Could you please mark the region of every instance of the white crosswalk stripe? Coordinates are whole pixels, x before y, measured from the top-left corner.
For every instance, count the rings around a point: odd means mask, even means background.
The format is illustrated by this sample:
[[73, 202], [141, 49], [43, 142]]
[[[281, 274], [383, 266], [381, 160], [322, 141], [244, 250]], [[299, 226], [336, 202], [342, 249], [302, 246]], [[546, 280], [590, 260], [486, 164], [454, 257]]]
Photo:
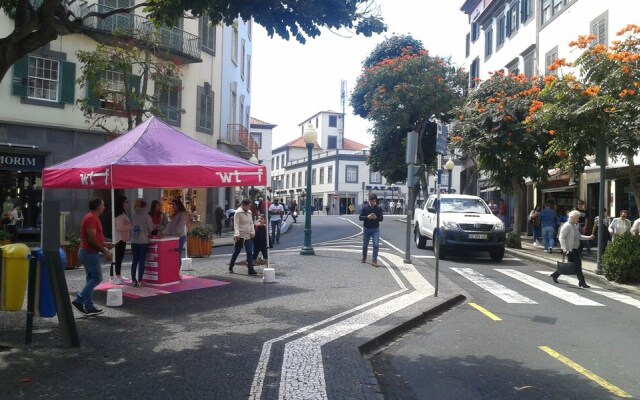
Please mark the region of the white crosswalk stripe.
[[511, 269], [495, 269], [496, 271], [513, 278], [519, 281], [544, 292], [575, 305], [584, 306], [604, 306], [604, 305], [579, 295], [573, 292], [565, 290], [554, 285], [532, 277], [521, 272]]
[[451, 268], [451, 269], [464, 277], [483, 289], [487, 290], [487, 291], [508, 303], [515, 304], [537, 304], [537, 302], [510, 289], [502, 285], [474, 270], [470, 268]]
[[[623, 303], [630, 305], [637, 308], [640, 308], [640, 300], [639, 300], [627, 295], [607, 290], [599, 286], [590, 283], [591, 288], [586, 290]], [[564, 281], [570, 284], [574, 285], [578, 285], [578, 279], [571, 277], [562, 275], [558, 278], [560, 281]], [[548, 271], [535, 271], [541, 274], [548, 275]]]

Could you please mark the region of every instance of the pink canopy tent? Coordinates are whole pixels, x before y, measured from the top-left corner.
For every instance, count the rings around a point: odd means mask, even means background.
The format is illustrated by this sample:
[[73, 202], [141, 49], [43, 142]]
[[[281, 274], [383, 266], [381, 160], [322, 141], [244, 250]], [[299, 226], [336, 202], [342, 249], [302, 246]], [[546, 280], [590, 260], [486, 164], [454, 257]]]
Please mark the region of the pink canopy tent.
[[247, 186], [267, 186], [266, 167], [222, 152], [197, 141], [154, 117], [129, 132], [91, 151], [43, 170], [42, 188], [101, 189], [170, 188], [224, 187]]

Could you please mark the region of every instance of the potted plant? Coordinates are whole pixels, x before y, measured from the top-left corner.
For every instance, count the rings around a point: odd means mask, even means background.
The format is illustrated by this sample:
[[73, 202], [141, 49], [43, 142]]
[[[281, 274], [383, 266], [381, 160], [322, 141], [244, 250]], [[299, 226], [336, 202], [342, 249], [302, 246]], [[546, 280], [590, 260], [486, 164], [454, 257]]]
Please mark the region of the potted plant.
[[208, 226], [195, 226], [188, 232], [187, 245], [187, 253], [189, 257], [210, 257], [213, 242], [212, 239], [214, 231], [212, 227]]
[[9, 244], [11, 239], [12, 235], [11, 233], [4, 230], [0, 229], [0, 245], [4, 245]]
[[78, 257], [78, 252], [80, 245], [80, 238], [75, 232], [70, 232], [65, 235], [65, 242], [61, 245], [65, 253], [67, 264], [66, 269], [76, 269], [80, 267], [80, 263]]

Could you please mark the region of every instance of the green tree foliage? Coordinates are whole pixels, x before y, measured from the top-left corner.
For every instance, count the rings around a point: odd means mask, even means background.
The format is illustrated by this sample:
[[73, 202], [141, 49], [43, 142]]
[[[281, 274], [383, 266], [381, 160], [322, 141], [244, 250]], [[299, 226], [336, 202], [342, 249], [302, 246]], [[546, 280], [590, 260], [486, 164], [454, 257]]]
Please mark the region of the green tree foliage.
[[[374, 136], [369, 163], [372, 169], [378, 171], [390, 182], [404, 181], [406, 177], [405, 148], [406, 135], [408, 131], [415, 130], [419, 135], [417, 163], [432, 165], [435, 157], [435, 123], [429, 121], [433, 115], [442, 116], [462, 101], [466, 84], [466, 73], [454, 67], [449, 60], [429, 55], [428, 51], [424, 50], [421, 42], [409, 36], [393, 37], [386, 40], [377, 46], [363, 64], [363, 70], [350, 97], [350, 103], [356, 114], [373, 122], [372, 132]], [[426, 188], [425, 177], [421, 176], [422, 187]]]
[[[573, 64], [568, 63], [563, 59], [559, 59], [549, 68], [553, 71], [558, 71], [558, 76], [549, 76], [545, 78], [545, 88], [540, 94], [540, 101], [532, 111], [530, 119], [531, 126], [544, 128], [553, 136], [552, 147], [557, 153], [566, 159], [565, 164], [577, 172], [581, 172], [588, 163], [587, 156], [593, 155], [599, 138], [608, 146], [609, 154], [613, 159], [622, 159], [627, 163], [631, 189], [636, 199], [636, 204], [640, 207], [640, 186], [633, 158], [640, 148], [640, 98], [638, 94], [640, 83], [640, 26], [628, 25], [616, 34], [621, 38], [614, 41], [610, 47], [600, 44], [594, 44], [595, 36], [580, 36], [578, 40], [571, 42], [570, 46], [583, 51]], [[571, 72], [563, 73], [565, 69], [571, 68]]]
[[514, 193], [514, 232], [521, 232], [520, 204], [525, 188], [525, 177], [540, 181], [546, 179], [549, 166], [555, 162], [554, 157], [546, 151], [549, 140], [549, 133], [525, 127], [524, 123], [537, 96], [542, 85], [538, 79], [529, 80], [523, 75], [507, 75], [499, 72], [492, 75], [490, 79], [480, 84], [468, 97], [464, 105], [457, 110], [458, 122], [452, 131], [451, 144], [464, 155], [471, 155], [477, 160], [479, 169], [488, 174], [489, 180], [504, 191]]
[[[81, 63], [81, 75], [77, 81], [82, 87], [88, 85], [88, 96], [78, 99], [77, 103], [90, 126], [100, 128], [111, 135], [132, 129], [152, 114], [162, 117], [164, 112], [158, 106], [159, 94], [164, 91], [174, 90], [179, 87], [182, 74], [180, 65], [155, 56], [158, 46], [158, 40], [152, 36], [148, 36], [145, 41], [120, 41], [117, 46], [98, 45], [94, 51], [77, 51], [76, 55]], [[150, 88], [151, 81], [154, 86]]]
[[301, 0], [293, 2], [277, 0], [247, 0], [243, 1], [225, 0], [150, 0], [125, 8], [118, 8], [105, 13], [91, 12], [84, 14], [78, 14], [77, 0], [0, 0], [0, 8], [13, 19], [14, 25], [9, 34], [0, 39], [0, 81], [2, 81], [8, 70], [18, 59], [56, 39], [60, 33], [79, 33], [83, 31], [83, 20], [94, 17], [103, 18], [114, 14], [131, 12], [135, 8], [142, 8], [157, 25], [173, 25], [180, 16], [193, 17], [209, 15], [213, 24], [224, 23], [229, 25], [238, 17], [247, 20], [253, 18], [255, 22], [265, 27], [271, 37], [275, 34], [285, 39], [294, 38], [303, 44], [307, 37], [315, 37], [320, 35], [322, 27], [333, 29], [346, 28], [366, 36], [386, 31], [386, 27], [373, 0]]

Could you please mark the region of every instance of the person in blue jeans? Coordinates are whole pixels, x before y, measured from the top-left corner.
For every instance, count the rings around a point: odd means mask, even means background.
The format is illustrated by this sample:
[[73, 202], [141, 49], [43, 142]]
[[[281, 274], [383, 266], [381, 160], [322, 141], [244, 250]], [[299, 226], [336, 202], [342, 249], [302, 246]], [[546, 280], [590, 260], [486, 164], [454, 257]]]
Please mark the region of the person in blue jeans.
[[551, 202], [546, 202], [543, 210], [539, 214], [539, 218], [543, 241], [544, 251], [547, 253], [552, 253], [555, 242], [555, 235], [557, 223], [558, 218], [556, 213]]
[[366, 263], [369, 241], [372, 239], [373, 243], [372, 266], [378, 267], [377, 258], [378, 260], [379, 244], [379, 225], [383, 220], [383, 210], [377, 203], [377, 196], [373, 193], [369, 195], [369, 204], [364, 204], [358, 220], [363, 221], [363, 236], [362, 263]]
[[134, 212], [131, 218], [132, 233], [131, 236], [131, 247], [132, 255], [131, 274], [133, 287], [138, 287], [142, 286], [142, 281], [144, 276], [146, 253], [147, 255], [149, 244], [149, 236], [154, 228], [152, 218], [146, 211], [146, 201], [140, 198], [135, 201]]
[[112, 260], [112, 256], [110, 250], [114, 245], [105, 241], [102, 225], [99, 218], [105, 210], [104, 201], [100, 198], [93, 198], [89, 204], [89, 211], [83, 218], [81, 223], [80, 234], [81, 242], [78, 254], [79, 260], [85, 267], [86, 284], [73, 301], [72, 305], [77, 309], [84, 314], [93, 315], [103, 313], [102, 309], [95, 307], [93, 300], [93, 290], [103, 281], [102, 265], [99, 254], [103, 254], [107, 262]]

